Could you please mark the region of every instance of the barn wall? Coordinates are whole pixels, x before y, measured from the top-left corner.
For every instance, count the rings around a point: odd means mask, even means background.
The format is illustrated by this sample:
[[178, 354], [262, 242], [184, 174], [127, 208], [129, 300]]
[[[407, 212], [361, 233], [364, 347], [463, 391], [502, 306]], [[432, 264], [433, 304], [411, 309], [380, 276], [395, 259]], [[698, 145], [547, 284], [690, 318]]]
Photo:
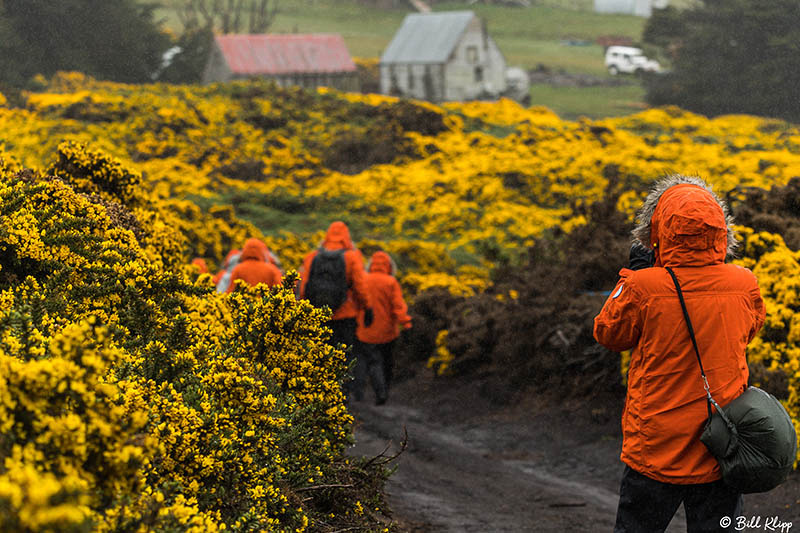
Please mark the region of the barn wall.
[[278, 75], [248, 76], [237, 76], [241, 79], [254, 78], [261, 78], [275, 81], [278, 86], [285, 87], [301, 87], [309, 89], [315, 89], [319, 87], [327, 87], [346, 92], [356, 92], [360, 90], [358, 77], [356, 73], [346, 72], [339, 73], [290, 73]]

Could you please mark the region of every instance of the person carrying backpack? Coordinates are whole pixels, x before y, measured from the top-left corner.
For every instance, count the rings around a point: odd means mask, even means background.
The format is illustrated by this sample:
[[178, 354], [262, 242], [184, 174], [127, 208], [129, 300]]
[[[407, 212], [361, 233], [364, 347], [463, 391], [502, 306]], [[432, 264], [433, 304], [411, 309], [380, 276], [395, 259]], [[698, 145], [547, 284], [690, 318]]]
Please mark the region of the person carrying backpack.
[[364, 324], [364, 313], [359, 313], [356, 334], [357, 340], [355, 349], [357, 358], [353, 391], [354, 399], [360, 401], [363, 397], [363, 390], [368, 375], [375, 394], [375, 404], [380, 405], [386, 402], [394, 367], [393, 350], [401, 328], [410, 330], [412, 318], [407, 314], [408, 309], [399, 283], [395, 277], [396, 267], [390, 256], [385, 251], [377, 251], [372, 256], [368, 265], [366, 281], [374, 316], [371, 325]]
[[272, 255], [265, 243], [259, 239], [251, 238], [245, 244], [240, 255], [238, 264], [231, 270], [230, 282], [226, 290], [227, 294], [234, 291], [236, 280], [242, 280], [251, 287], [263, 283], [269, 286], [277, 285], [281, 283], [282, 274], [278, 267], [270, 260]]
[[619, 281], [594, 321], [594, 337], [600, 344], [615, 352], [632, 349], [625, 406], [622, 416], [623, 441], [621, 459], [626, 465], [622, 476], [615, 532], [664, 531], [682, 502], [685, 508], [688, 530], [700, 532], [727, 530], [724, 523], [741, 515], [742, 496], [722, 481], [719, 463], [699, 438], [709, 415], [699, 362], [685, 321], [676, 286], [667, 268], [671, 268], [679, 282], [712, 394], [719, 405], [727, 405], [747, 388], [749, 374], [745, 350], [765, 321], [765, 308], [756, 278], [749, 269], [725, 262], [737, 245], [726, 206], [700, 178], [673, 175], [660, 180], [647, 197], [639, 213], [628, 268], [621, 269]]
[[[329, 307], [333, 314], [327, 325], [333, 332], [329, 342], [333, 347], [343, 343], [349, 349], [354, 345], [356, 338], [356, 318], [360, 311], [364, 312], [368, 323], [372, 322], [372, 311], [366, 285], [366, 277], [362, 255], [353, 245], [347, 225], [340, 221], [335, 221], [329, 227], [320, 247], [305, 256], [300, 272], [299, 297], [307, 300], [316, 307]], [[347, 349], [348, 363], [352, 363], [353, 357], [352, 350]]]

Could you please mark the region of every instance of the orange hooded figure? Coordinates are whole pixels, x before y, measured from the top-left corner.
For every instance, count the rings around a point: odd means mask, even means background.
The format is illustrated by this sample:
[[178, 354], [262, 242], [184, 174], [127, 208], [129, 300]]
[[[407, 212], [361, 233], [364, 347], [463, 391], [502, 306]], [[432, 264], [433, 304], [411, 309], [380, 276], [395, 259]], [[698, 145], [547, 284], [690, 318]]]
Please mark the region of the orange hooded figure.
[[200, 274], [208, 273], [208, 268], [206, 263], [204, 259], [202, 258], [194, 258], [191, 263], [193, 265], [197, 267]]
[[380, 405], [386, 402], [394, 371], [394, 342], [399, 335], [399, 328], [411, 329], [411, 318], [407, 312], [407, 305], [403, 299], [401, 287], [394, 275], [396, 269], [390, 256], [382, 251], [376, 251], [369, 261], [366, 283], [372, 308], [373, 319], [371, 323], [365, 325], [365, 310], [359, 313], [356, 334], [357, 340], [356, 347], [357, 361], [353, 383], [350, 388], [353, 399], [360, 402], [363, 398], [363, 392], [368, 376], [375, 394], [376, 404]]
[[388, 254], [382, 251], [377, 251], [372, 256], [368, 265], [366, 283], [369, 294], [373, 312], [373, 322], [368, 326], [364, 325], [364, 311], [360, 313], [358, 318], [357, 339], [362, 342], [373, 344], [382, 344], [391, 342], [399, 336], [399, 326], [409, 330], [411, 326], [411, 317], [407, 314], [408, 308], [403, 298], [401, 286], [394, 276], [395, 270], [394, 263]]
[[346, 299], [337, 309], [333, 309], [333, 315], [331, 320], [355, 319], [360, 310], [369, 308], [369, 299], [365, 282], [366, 276], [361, 253], [353, 246], [348, 227], [342, 221], [336, 221], [331, 224], [319, 249], [313, 251], [305, 256], [300, 272], [301, 278], [299, 294], [301, 298], [306, 298], [306, 288], [314, 259], [321, 249], [330, 251], [343, 250], [347, 288]]
[[271, 262], [267, 260], [269, 251], [266, 245], [258, 239], [252, 238], [247, 240], [243, 248], [237, 265], [233, 268], [230, 283], [225, 292], [231, 293], [235, 288], [235, 280], [242, 280], [251, 286], [255, 286], [261, 283], [271, 286], [280, 284], [282, 276], [280, 270]]
[[734, 251], [736, 244], [726, 207], [699, 178], [674, 175], [661, 180], [647, 198], [639, 215], [634, 237], [653, 251], [654, 267], [638, 270], [622, 269], [618, 283], [594, 323], [594, 336], [599, 343], [614, 351], [632, 349], [625, 406], [622, 417], [623, 441], [621, 460], [635, 471], [651, 479], [670, 484], [702, 484], [721, 479], [718, 463], [699, 438], [708, 415], [706, 397], [699, 367], [673, 281], [664, 267], [672, 267], [681, 285], [713, 397], [724, 406], [743, 392], [747, 385], [749, 373], [746, 358], [746, 347], [764, 323], [765, 309], [755, 275], [745, 268], [725, 263], [726, 256]]

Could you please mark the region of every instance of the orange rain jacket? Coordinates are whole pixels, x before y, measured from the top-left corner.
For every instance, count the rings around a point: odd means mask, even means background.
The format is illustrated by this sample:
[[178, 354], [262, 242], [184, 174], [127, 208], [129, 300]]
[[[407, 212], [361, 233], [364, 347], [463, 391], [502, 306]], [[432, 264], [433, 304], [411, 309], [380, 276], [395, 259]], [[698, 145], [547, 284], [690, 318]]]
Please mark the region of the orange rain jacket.
[[676, 484], [690, 484], [712, 482], [722, 477], [717, 462], [699, 438], [707, 418], [707, 404], [699, 367], [673, 282], [664, 267], [671, 266], [680, 282], [714, 400], [724, 406], [746, 389], [749, 373], [746, 360], [746, 348], [764, 322], [765, 310], [756, 278], [749, 270], [724, 262], [727, 250], [727, 227], [725, 214], [717, 200], [701, 186], [682, 183], [667, 188], [656, 204], [650, 224], [650, 246], [655, 250], [655, 268], [636, 270], [622, 269], [618, 283], [594, 323], [594, 336], [599, 343], [614, 351], [632, 349], [625, 406], [622, 417], [623, 445], [620, 459], [635, 470], [657, 481]]
[[282, 275], [279, 269], [272, 263], [267, 260], [267, 253], [268, 249], [264, 243], [257, 239], [248, 239], [243, 247], [239, 262], [233, 269], [230, 284], [227, 289], [228, 294], [235, 289], [235, 280], [244, 280], [248, 285], [253, 286], [263, 283], [269, 286], [280, 284]]
[[373, 321], [369, 327], [363, 326], [364, 312], [360, 312], [358, 317], [357, 338], [362, 342], [372, 344], [382, 344], [391, 342], [399, 336], [399, 326], [407, 329], [411, 327], [411, 318], [407, 312], [407, 305], [403, 298], [400, 284], [394, 276], [394, 266], [389, 255], [382, 251], [377, 251], [372, 256], [370, 260], [366, 282], [373, 311]]
[[208, 269], [207, 264], [203, 258], [194, 258], [191, 263], [193, 265], [197, 267], [199, 271], [200, 274], [208, 273]]
[[[348, 227], [342, 221], [335, 221], [329, 227], [321, 247], [330, 250], [346, 250], [344, 254], [348, 287], [347, 297], [344, 303], [334, 311], [331, 320], [338, 320], [352, 318], [356, 318], [359, 311], [370, 306], [369, 297], [366, 286], [366, 274], [364, 268], [363, 257], [359, 251], [353, 246]], [[305, 256], [301, 269], [300, 297], [304, 298], [307, 276], [318, 250], [314, 250]]]

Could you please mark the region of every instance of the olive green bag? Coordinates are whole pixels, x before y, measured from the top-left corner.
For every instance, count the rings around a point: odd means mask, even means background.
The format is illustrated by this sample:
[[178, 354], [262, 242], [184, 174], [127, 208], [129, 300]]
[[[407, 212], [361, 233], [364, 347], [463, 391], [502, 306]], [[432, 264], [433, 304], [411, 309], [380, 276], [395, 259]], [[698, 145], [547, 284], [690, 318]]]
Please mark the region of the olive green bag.
[[673, 279], [700, 368], [701, 375], [706, 393], [709, 417], [700, 438], [720, 464], [723, 480], [728, 486], [741, 493], [767, 492], [786, 480], [793, 467], [797, 453], [797, 435], [789, 414], [780, 402], [772, 395], [751, 385], [739, 396], [724, 407], [720, 407], [711, 395], [709, 385], [703, 368], [695, 335], [679, 283], [672, 269], [667, 267], [667, 271]]

